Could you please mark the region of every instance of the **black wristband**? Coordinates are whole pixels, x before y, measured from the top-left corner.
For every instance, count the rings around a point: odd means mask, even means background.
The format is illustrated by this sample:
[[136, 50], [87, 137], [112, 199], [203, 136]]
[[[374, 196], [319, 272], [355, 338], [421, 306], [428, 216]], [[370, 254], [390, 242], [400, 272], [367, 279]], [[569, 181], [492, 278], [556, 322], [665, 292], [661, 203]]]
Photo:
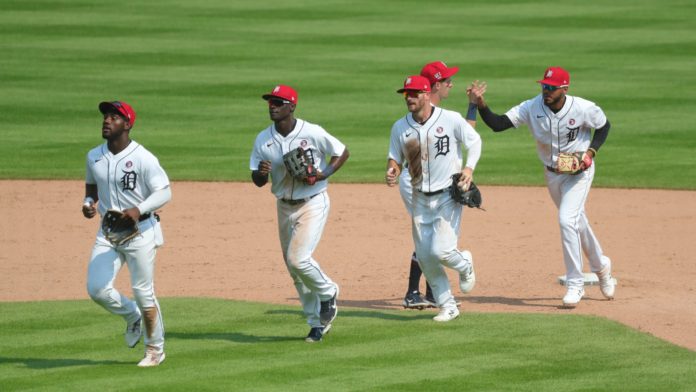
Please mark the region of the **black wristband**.
[[467, 114], [466, 116], [466, 120], [475, 121], [476, 121], [477, 115], [477, 104], [473, 103], [470, 102], [468, 108]]

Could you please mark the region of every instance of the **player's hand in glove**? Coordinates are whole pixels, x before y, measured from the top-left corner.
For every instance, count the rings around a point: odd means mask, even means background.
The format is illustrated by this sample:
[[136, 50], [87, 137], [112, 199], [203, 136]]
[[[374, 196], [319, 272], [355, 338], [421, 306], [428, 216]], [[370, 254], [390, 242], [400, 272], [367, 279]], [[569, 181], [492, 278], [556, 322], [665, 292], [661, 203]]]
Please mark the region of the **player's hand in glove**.
[[563, 174], [568, 174], [575, 175], [589, 168], [592, 164], [592, 156], [587, 152], [577, 152], [573, 153], [560, 153], [558, 157], [557, 166], [557, 172]]
[[132, 216], [128, 215], [121, 211], [115, 210], [108, 210], [102, 220], [102, 231], [106, 239], [114, 245], [122, 245], [132, 239], [139, 234], [139, 230], [137, 220], [134, 220]]
[[289, 174], [296, 179], [303, 182], [308, 185], [314, 185], [317, 180], [317, 172], [312, 150], [310, 149], [305, 150], [301, 146], [296, 149], [292, 150], [284, 155], [283, 158], [284, 163]]
[[592, 154], [588, 151], [584, 153], [583, 154], [581, 160], [580, 166], [582, 171], [586, 170], [591, 166], [593, 162], [593, 158]]

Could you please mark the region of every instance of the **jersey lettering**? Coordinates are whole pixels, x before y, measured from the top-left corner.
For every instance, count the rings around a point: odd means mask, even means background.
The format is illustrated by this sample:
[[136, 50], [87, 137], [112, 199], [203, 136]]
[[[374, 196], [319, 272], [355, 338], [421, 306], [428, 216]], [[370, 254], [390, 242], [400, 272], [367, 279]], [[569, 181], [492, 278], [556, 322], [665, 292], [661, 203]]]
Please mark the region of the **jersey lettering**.
[[438, 137], [436, 136], [437, 141], [436, 139], [435, 145], [436, 153], [435, 157], [439, 156], [440, 155], [445, 156], [449, 153], [450, 149], [449, 147], [450, 145], [450, 139], [448, 135], [444, 135], [446, 136]]
[[121, 179], [120, 181], [123, 188], [122, 189], [123, 191], [130, 190], [135, 190], [136, 186], [137, 177], [137, 173], [133, 171], [129, 172], [125, 171], [123, 171], [124, 175]]
[[568, 128], [567, 126], [568, 131], [569, 131], [567, 135], [567, 142], [570, 143], [576, 139], [580, 128], [579, 126], [574, 128]]

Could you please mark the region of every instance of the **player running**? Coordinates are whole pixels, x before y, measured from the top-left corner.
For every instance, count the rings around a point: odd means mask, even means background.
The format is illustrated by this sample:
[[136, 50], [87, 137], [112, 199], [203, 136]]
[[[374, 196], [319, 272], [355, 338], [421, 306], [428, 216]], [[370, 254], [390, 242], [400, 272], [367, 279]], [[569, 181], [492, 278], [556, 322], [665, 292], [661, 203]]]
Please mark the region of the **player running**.
[[[145, 327], [145, 356], [137, 365], [141, 367], [157, 366], [164, 361], [164, 327], [159, 304], [155, 296], [153, 279], [156, 251], [164, 243], [158, 216], [154, 213], [171, 199], [170, 182], [155, 156], [138, 143], [130, 139], [129, 135], [137, 115], [126, 102], [100, 102], [99, 109], [103, 115], [102, 136], [107, 142], [89, 151], [87, 158], [85, 197], [82, 212], [85, 217], [91, 219], [98, 213], [103, 217], [107, 210], [114, 209], [122, 211], [131, 219], [137, 222], [140, 234], [122, 245], [115, 245], [106, 240], [102, 229], [98, 231], [88, 268], [87, 289], [91, 298], [108, 311], [122, 317], [127, 323], [125, 338], [128, 347], [135, 347], [143, 334], [142, 323]], [[135, 303], [114, 287], [114, 280], [125, 262], [128, 266]]]
[[[403, 93], [409, 113], [393, 124], [385, 179], [388, 186], [395, 186], [403, 164], [407, 161], [412, 180], [412, 227], [417, 256], [427, 280], [431, 285], [434, 298], [441, 312], [433, 319], [441, 323], [458, 318], [459, 312], [449, 284], [443, 265], [456, 270], [459, 274], [461, 292], [468, 293], [476, 283], [472, 255], [468, 250], [461, 251], [457, 249], [457, 243], [462, 211], [462, 205], [453, 200], [448, 191], [452, 183], [452, 175], [460, 172], [465, 187], [472, 181], [474, 169], [480, 157], [482, 144], [480, 137], [459, 113], [432, 106], [430, 82], [427, 78], [417, 75], [407, 78], [398, 93]], [[462, 146], [467, 149], [466, 167], [462, 168]]]
[[[329, 212], [330, 202], [327, 190], [328, 178], [340, 169], [349, 156], [348, 150], [342, 143], [319, 126], [294, 117], [298, 96], [295, 90], [289, 86], [279, 85], [270, 93], [262, 96], [268, 102], [270, 118], [274, 122], [257, 136], [250, 158], [251, 177], [256, 186], [263, 187], [269, 180], [269, 173], [272, 181], [271, 191], [277, 199], [277, 212], [280, 242], [286, 266], [297, 290], [310, 331], [305, 340], [310, 343], [321, 341], [323, 336], [328, 333], [337, 314], [336, 300], [340, 288], [324, 272], [312, 255], [321, 237]], [[290, 152], [297, 151], [298, 147], [311, 152], [317, 177], [300, 179], [290, 176], [283, 157]]]

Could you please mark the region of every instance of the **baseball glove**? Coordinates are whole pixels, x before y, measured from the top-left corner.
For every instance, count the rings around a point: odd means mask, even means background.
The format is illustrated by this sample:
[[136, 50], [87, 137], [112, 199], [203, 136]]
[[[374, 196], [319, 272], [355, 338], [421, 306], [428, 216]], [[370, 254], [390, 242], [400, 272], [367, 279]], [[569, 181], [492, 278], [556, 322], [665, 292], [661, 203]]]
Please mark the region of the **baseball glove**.
[[304, 182], [309, 185], [313, 185], [316, 183], [317, 175], [314, 165], [315, 161], [314, 160], [313, 154], [311, 149], [304, 150], [301, 146], [296, 149], [290, 151], [283, 156], [283, 160], [289, 174], [296, 179]]
[[481, 193], [478, 187], [472, 182], [470, 182], [468, 189], [464, 190], [459, 184], [461, 173], [452, 174], [452, 184], [450, 188], [450, 195], [455, 201], [471, 208], [477, 208], [481, 209], [482, 199]]
[[583, 153], [581, 152], [574, 153], [560, 153], [558, 157], [557, 166], [557, 172], [563, 174], [576, 174], [580, 172], [585, 169], [581, 165]]
[[139, 234], [139, 229], [136, 221], [126, 215], [121, 211], [111, 209], [107, 211], [102, 220], [102, 230], [106, 239], [114, 245], [116, 246], [124, 244]]

